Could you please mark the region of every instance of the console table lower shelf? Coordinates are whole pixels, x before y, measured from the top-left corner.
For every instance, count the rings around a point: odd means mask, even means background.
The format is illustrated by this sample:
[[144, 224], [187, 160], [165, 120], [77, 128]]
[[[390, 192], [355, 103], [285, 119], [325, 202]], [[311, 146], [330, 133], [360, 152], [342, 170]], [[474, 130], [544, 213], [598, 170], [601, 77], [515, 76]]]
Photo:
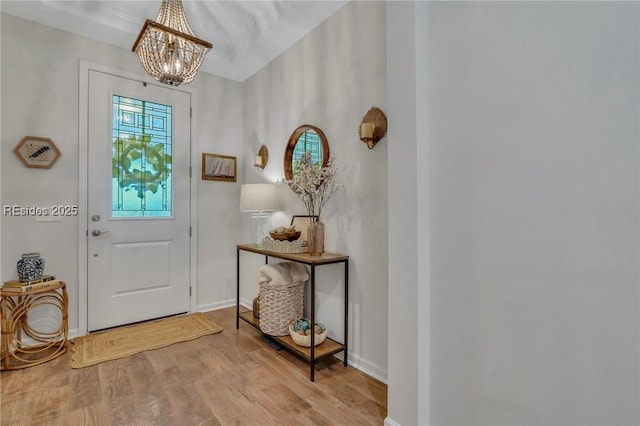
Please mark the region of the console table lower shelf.
[[[311, 348], [296, 345], [290, 335], [280, 336], [273, 336], [264, 334], [270, 339], [276, 342], [295, 355], [309, 363], [311, 360]], [[315, 346], [314, 360], [316, 361], [320, 359], [340, 352], [345, 350], [345, 345], [327, 337], [323, 343]], [[252, 310], [239, 313], [240, 318], [260, 331], [259, 319], [254, 318]]]

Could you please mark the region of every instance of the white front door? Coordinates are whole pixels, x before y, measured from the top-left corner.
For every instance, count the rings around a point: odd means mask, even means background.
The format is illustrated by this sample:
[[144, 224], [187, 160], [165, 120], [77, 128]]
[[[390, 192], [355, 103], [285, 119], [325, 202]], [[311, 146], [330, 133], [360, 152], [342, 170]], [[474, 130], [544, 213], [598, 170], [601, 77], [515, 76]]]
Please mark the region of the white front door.
[[88, 246], [88, 330], [92, 331], [189, 311], [190, 300], [189, 253], [190, 222], [190, 94], [183, 92], [90, 70], [89, 75], [88, 142]]

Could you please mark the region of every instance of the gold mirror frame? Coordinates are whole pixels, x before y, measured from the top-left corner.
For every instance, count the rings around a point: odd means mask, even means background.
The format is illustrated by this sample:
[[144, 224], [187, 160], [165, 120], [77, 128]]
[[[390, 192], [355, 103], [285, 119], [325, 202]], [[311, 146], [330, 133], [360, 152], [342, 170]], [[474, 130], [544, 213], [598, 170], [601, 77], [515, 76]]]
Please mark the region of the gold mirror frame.
[[304, 124], [295, 129], [289, 138], [284, 157], [284, 169], [285, 179], [289, 180], [293, 179], [293, 153], [296, 145], [301, 135], [308, 131], [313, 131], [318, 135], [322, 145], [322, 166], [325, 167], [328, 163], [330, 154], [328, 141], [325, 135], [321, 129], [315, 126], [307, 124]]

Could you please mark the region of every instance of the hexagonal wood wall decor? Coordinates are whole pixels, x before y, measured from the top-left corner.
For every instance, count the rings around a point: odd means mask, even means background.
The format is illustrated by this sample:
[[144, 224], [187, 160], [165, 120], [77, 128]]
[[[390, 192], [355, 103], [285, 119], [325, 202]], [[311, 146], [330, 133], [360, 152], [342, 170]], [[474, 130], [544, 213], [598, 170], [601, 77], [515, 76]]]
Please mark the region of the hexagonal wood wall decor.
[[43, 168], [48, 169], [52, 167], [62, 154], [51, 139], [47, 138], [32, 136], [25, 136], [15, 148], [14, 151], [26, 167], [31, 168]]

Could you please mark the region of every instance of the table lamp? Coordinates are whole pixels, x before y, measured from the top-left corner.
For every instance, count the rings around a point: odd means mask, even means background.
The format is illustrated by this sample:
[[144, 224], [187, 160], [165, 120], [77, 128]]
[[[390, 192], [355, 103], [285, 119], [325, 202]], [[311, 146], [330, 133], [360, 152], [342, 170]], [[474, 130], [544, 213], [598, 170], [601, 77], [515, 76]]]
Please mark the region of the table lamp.
[[277, 184], [261, 183], [257, 184], [245, 184], [241, 186], [240, 212], [251, 212], [251, 233], [256, 239], [255, 243], [260, 246], [264, 238], [269, 235], [270, 225], [270, 216], [269, 212], [277, 210], [278, 205], [277, 200]]

